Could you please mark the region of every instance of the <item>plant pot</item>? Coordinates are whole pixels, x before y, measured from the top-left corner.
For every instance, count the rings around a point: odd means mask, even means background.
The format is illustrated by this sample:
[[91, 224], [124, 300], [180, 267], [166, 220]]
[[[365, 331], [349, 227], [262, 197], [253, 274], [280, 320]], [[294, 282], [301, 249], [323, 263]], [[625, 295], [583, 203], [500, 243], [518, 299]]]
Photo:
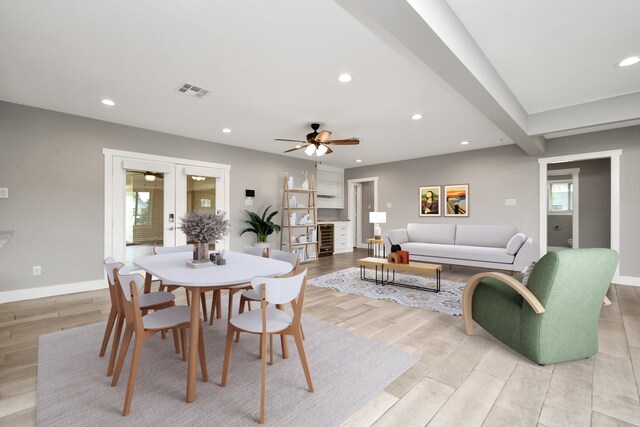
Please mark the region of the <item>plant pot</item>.
[[270, 244], [267, 242], [259, 242], [254, 244], [254, 247], [261, 248], [263, 249], [263, 252], [266, 251], [266, 256], [269, 257]]

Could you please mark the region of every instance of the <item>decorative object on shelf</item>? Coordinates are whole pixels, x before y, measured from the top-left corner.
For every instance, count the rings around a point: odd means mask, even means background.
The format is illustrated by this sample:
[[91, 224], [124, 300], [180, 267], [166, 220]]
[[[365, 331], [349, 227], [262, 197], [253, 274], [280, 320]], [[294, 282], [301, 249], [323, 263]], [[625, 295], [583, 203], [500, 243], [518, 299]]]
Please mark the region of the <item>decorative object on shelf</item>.
[[309, 190], [308, 173], [308, 171], [301, 171], [305, 179], [306, 180], [302, 183], [301, 188], [303, 190]]
[[293, 195], [293, 194], [289, 196], [289, 207], [294, 208], [298, 207], [295, 195]]
[[209, 242], [215, 242], [227, 236], [230, 224], [225, 212], [219, 209], [215, 212], [206, 211], [197, 211], [189, 212], [180, 218], [181, 222], [179, 229], [184, 232], [187, 237], [197, 242], [194, 260], [199, 263], [210, 263], [208, 252]]
[[382, 239], [382, 232], [379, 224], [386, 223], [386, 212], [369, 212], [369, 222], [374, 224], [374, 239]]
[[287, 181], [289, 189], [294, 187], [294, 180], [293, 176], [289, 176], [287, 171], [284, 175], [286, 181]]
[[434, 216], [441, 216], [441, 186], [425, 186], [419, 188], [419, 216], [423, 217]]
[[268, 212], [272, 205], [269, 205], [263, 212], [262, 216], [250, 211], [246, 210], [245, 211], [250, 218], [244, 222], [251, 226], [241, 231], [240, 236], [247, 232], [251, 232], [256, 234], [258, 244], [259, 243], [267, 243], [268, 236], [281, 230], [280, 226], [271, 221], [274, 216], [278, 213], [278, 211]]
[[457, 185], [444, 185], [444, 196], [445, 202], [444, 215], [451, 217], [469, 217], [469, 184], [459, 184]]

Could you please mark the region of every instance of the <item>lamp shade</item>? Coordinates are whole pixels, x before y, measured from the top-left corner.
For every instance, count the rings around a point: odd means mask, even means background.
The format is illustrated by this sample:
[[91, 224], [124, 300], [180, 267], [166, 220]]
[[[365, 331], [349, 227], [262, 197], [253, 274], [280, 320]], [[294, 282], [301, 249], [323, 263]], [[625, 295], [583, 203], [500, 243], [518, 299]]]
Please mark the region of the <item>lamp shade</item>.
[[369, 215], [369, 222], [375, 224], [386, 223], [386, 212], [370, 212]]

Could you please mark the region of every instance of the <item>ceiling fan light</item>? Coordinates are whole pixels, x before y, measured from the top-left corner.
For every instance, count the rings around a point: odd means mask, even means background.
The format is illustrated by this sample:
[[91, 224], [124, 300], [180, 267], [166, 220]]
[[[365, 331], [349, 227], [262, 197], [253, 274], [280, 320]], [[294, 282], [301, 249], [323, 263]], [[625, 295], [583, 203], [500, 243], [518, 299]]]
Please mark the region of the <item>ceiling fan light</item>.
[[309, 155], [307, 156], [312, 156], [316, 149], [314, 145], [312, 144], [310, 144], [304, 151], [305, 151], [305, 154]]
[[321, 145], [317, 148], [316, 155], [319, 157], [323, 155], [328, 151], [328, 147], [325, 145]]

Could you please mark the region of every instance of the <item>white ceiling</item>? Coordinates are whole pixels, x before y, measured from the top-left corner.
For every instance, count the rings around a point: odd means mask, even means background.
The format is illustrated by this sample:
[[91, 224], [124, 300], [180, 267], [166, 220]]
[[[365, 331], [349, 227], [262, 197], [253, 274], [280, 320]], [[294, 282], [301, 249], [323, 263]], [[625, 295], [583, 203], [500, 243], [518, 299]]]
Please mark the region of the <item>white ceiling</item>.
[[[343, 7], [351, 0], [195, 1], [177, 3], [173, 1], [0, 0], [0, 100], [33, 106], [215, 142], [276, 153], [292, 148], [293, 144], [272, 141], [276, 138], [304, 139], [311, 122], [318, 122], [336, 138], [360, 137], [361, 146], [336, 147], [334, 154], [320, 159], [326, 164], [349, 167], [490, 147], [513, 143], [512, 132], [463, 94], [465, 87], [453, 87], [444, 71], [417, 65], [415, 61]], [[638, 90], [640, 79], [621, 81], [605, 74], [619, 69], [584, 73], [575, 86], [561, 92], [565, 65], [545, 63], [545, 54], [555, 61], [557, 46], [549, 47], [534, 24], [545, 19], [531, 19], [529, 38], [521, 26], [527, 15], [538, 16], [548, 2], [528, 1], [525, 18], [514, 18], [502, 33], [486, 29], [515, 9], [506, 1], [482, 2], [449, 1], [528, 114], [545, 108]], [[202, 86], [212, 91], [203, 99], [188, 97], [175, 91], [184, 81]], [[590, 27], [581, 29], [585, 43], [575, 35], [570, 43], [593, 46]], [[621, 52], [609, 50], [598, 54], [611, 67]], [[353, 81], [345, 85], [336, 79], [344, 71], [353, 74]], [[111, 109], [100, 104], [101, 98], [113, 98], [118, 104]], [[546, 85], [554, 82], [553, 74], [558, 73], [558, 82], [549, 97]], [[568, 49], [573, 57], [583, 57], [582, 49]], [[559, 14], [568, 13], [564, 6], [553, 4]], [[425, 118], [415, 122], [409, 117], [420, 112]], [[522, 44], [506, 45], [506, 39], [521, 40]], [[460, 146], [461, 140], [472, 140], [472, 145]], [[225, 126], [233, 130], [229, 135], [220, 132]], [[509, 56], [519, 59], [503, 66]], [[561, 18], [552, 21], [561, 31]], [[307, 157], [300, 151], [289, 156]], [[491, 42], [503, 47], [491, 50]], [[531, 51], [532, 60], [522, 51]], [[607, 84], [596, 81], [608, 77]]]
[[640, 1], [634, 0], [603, 1], [599, 0], [493, 0], [484, 2], [469, 0], [446, 0], [490, 61], [528, 113], [537, 113], [629, 94], [640, 92], [640, 66], [620, 68], [615, 65], [624, 58], [634, 55], [640, 55]]

